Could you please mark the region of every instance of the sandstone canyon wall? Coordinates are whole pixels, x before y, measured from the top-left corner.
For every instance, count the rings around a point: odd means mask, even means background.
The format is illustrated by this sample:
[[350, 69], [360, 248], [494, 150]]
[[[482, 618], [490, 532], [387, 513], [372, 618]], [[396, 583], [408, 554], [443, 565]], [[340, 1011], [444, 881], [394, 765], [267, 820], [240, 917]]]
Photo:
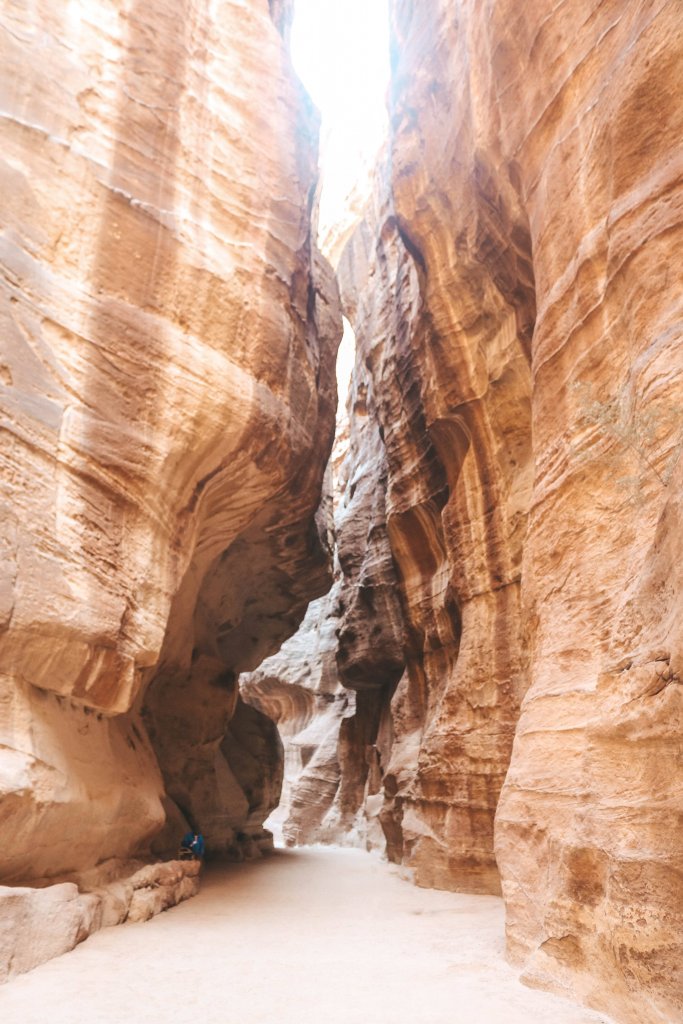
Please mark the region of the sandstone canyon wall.
[[[585, 4], [435, 3], [427, 8], [399, 0], [393, 6], [394, 55], [389, 199], [379, 221], [364, 301], [378, 308], [378, 282], [400, 297], [420, 289], [414, 312], [391, 324], [395, 304], [387, 303], [371, 360], [389, 462], [389, 530], [410, 632], [419, 642], [413, 707], [426, 699], [417, 769], [403, 799], [403, 831], [409, 815], [409, 855], [423, 881], [469, 886], [473, 867], [493, 863], [493, 814], [506, 769], [520, 699], [521, 715], [496, 820], [494, 850], [506, 901], [509, 954], [530, 982], [569, 991], [627, 1020], [672, 1021], [683, 1015], [683, 879], [680, 841], [683, 805], [680, 579], [676, 555], [683, 479], [683, 356], [681, 346], [681, 279], [675, 256], [681, 240], [681, 7], [673, 2]], [[433, 452], [411, 452], [395, 424], [411, 413], [421, 417]]]
[[[279, 722], [292, 779], [283, 829], [288, 842], [343, 841], [383, 847], [424, 885], [504, 894], [509, 955], [529, 983], [556, 989], [634, 1024], [670, 1024], [683, 1018], [683, 768], [681, 761], [683, 402], [681, 239], [683, 16], [676, 0], [514, 4], [509, 0], [392, 0], [391, 125], [371, 201], [341, 257], [337, 279], [358, 340], [345, 455], [335, 461], [334, 540], [330, 494], [315, 517], [334, 421], [334, 347], [339, 334], [336, 285], [313, 245], [316, 122], [285, 57], [290, 0], [212, 5], [200, 0], [97, 2], [86, 13], [39, 3], [29, 24], [22, 3], [4, 4], [2, 198], [2, 480], [0, 616], [2, 881], [63, 880], [67, 902], [86, 869], [172, 848], [186, 822], [197, 823], [216, 853], [249, 856], [267, 841], [260, 826], [280, 786]], [[69, 919], [75, 937], [88, 927], [88, 894]], [[136, 862], [141, 915], [148, 911], [150, 879]], [[169, 889], [187, 884], [170, 869]]]
[[277, 811], [268, 821], [268, 827], [289, 846], [325, 842], [349, 843], [353, 829], [352, 822], [340, 820], [336, 800], [341, 780], [341, 768], [339, 756], [339, 735], [343, 720], [350, 713], [350, 697], [339, 681], [335, 660], [337, 643], [335, 634], [339, 623], [339, 580], [327, 595], [311, 603], [301, 627], [291, 639], [285, 642], [279, 652], [263, 662], [256, 671], [240, 676], [240, 693], [244, 700], [276, 723], [284, 746], [284, 783]]
[[[378, 700], [362, 749], [380, 776], [381, 816], [389, 857], [412, 867], [419, 884], [504, 893], [509, 952], [529, 983], [558, 989], [629, 1022], [671, 1023], [683, 1018], [683, 865], [680, 842], [683, 813], [680, 532], [683, 477], [683, 387], [681, 233], [683, 18], [676, 2], [572, 4], [394, 0], [390, 140], [365, 217], [342, 256], [338, 273], [344, 306], [359, 339], [350, 435], [360, 438], [346, 472], [355, 515], [337, 520], [341, 574], [335, 666], [339, 681]], [[379, 621], [392, 636], [386, 646], [372, 633]], [[355, 788], [356, 810], [369, 795]], [[340, 733], [337, 762], [345, 779]]]
[[212, 851], [239, 854], [263, 841], [260, 822], [277, 801], [281, 757], [272, 722], [238, 702], [236, 674], [256, 665], [297, 627], [309, 600], [330, 587], [325, 524], [314, 519], [334, 429], [334, 357], [341, 330], [335, 279], [312, 243], [318, 119], [292, 71], [284, 42], [292, 4], [266, 2], [209, 4], [206, 0], [100, 0], [84, 5], [6, 3], [2, 11], [1, 288], [2, 487], [0, 609], [2, 881], [14, 883], [53, 879], [142, 853], [168, 818], [157, 848], [174, 850], [186, 819], [202, 828]]

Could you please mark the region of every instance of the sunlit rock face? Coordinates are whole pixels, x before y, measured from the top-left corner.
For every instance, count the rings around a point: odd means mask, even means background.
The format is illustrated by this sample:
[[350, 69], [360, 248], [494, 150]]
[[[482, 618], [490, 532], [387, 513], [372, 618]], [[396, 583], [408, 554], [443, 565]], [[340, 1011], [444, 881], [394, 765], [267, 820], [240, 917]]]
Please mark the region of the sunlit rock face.
[[[533, 343], [534, 495], [523, 569], [525, 634], [529, 645], [529, 685], [498, 816], [496, 849], [507, 903], [509, 953], [532, 983], [568, 989], [627, 1021], [683, 1018], [683, 856], [678, 838], [683, 817], [683, 763], [680, 758], [683, 652], [682, 583], [680, 556], [683, 426], [682, 292], [675, 268], [681, 245], [681, 136], [683, 129], [680, 5], [674, 3], [543, 8], [509, 40], [513, 5], [499, 4], [491, 32], [511, 46], [500, 69], [498, 93], [504, 152], [520, 164], [520, 185], [531, 227], [538, 314]], [[531, 94], [514, 84], [518, 64], [527, 65], [540, 84]]]
[[347, 315], [353, 320], [371, 380], [386, 465], [386, 519], [404, 623], [405, 671], [392, 698], [390, 759], [383, 764], [385, 800], [382, 815], [391, 855], [413, 866], [419, 883], [495, 892], [500, 882], [507, 904], [508, 951], [529, 982], [570, 993], [627, 1021], [671, 1021], [683, 1016], [683, 866], [678, 838], [683, 808], [680, 750], [683, 637], [678, 540], [681, 525], [683, 366], [680, 331], [681, 290], [674, 266], [681, 242], [681, 110], [680, 9], [676, 3], [536, 5], [394, 1], [390, 154], [372, 209], [341, 260], [340, 278]]
[[[231, 727], [237, 672], [254, 667], [296, 627], [309, 599], [329, 587], [327, 558], [313, 517], [334, 427], [334, 351], [340, 332], [335, 283], [311, 245], [311, 213], [316, 173], [317, 122], [291, 70], [283, 41], [292, 5], [261, 3], [208, 5], [194, 0], [98, 1], [86, 4], [8, 3], [2, 10], [2, 337], [0, 384], [3, 423], [0, 608], [2, 846], [0, 877], [14, 882], [53, 876], [144, 848], [163, 823], [162, 795], [178, 795], [221, 850], [275, 800], [279, 768], [258, 781], [244, 749], [272, 743], [269, 726], [242, 712]], [[144, 713], [155, 747], [139, 714], [143, 693], [149, 687]]]

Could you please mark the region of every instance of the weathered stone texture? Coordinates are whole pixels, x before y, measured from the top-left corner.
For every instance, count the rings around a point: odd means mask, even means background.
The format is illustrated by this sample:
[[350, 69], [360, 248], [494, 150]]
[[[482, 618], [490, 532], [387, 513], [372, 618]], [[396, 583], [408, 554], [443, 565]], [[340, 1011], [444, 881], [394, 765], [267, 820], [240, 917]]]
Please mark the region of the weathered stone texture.
[[242, 697], [277, 722], [285, 744], [285, 786], [277, 817], [285, 841], [292, 846], [318, 842], [383, 847], [384, 841], [377, 819], [381, 778], [378, 742], [382, 712], [403, 668], [400, 638], [402, 625], [384, 518], [384, 492], [375, 477], [382, 446], [375, 419], [367, 414], [368, 378], [358, 354], [347, 414], [339, 415], [337, 441], [330, 466], [336, 542], [334, 586], [324, 598], [311, 604], [299, 631], [256, 671], [240, 678]]
[[[497, 892], [498, 879], [493, 852], [493, 817], [509, 759], [521, 687], [519, 585], [524, 521], [531, 482], [530, 471], [528, 339], [515, 329], [515, 311], [495, 289], [488, 264], [477, 253], [444, 263], [444, 253], [437, 250], [430, 257], [440, 267], [432, 282], [424, 260], [400, 226], [384, 182], [380, 179], [372, 211], [341, 259], [340, 274], [345, 305], [354, 322], [359, 343], [359, 361], [369, 368], [371, 405], [382, 442], [378, 459], [365, 461], [369, 489], [385, 504], [386, 562], [398, 578], [399, 614], [404, 620], [393, 685], [406, 664], [391, 705], [393, 744], [390, 759], [384, 763], [386, 802], [382, 812], [391, 856], [412, 865], [421, 884]], [[490, 299], [487, 315], [463, 325], [458, 306], [445, 297], [459, 295], [474, 282]], [[474, 197], [468, 215], [478, 223], [479, 210]], [[532, 311], [520, 308], [519, 323], [527, 323]]]
[[628, 1021], [670, 1022], [683, 1014], [681, 819], [681, 582], [677, 568], [683, 474], [683, 361], [681, 343], [681, 277], [675, 261], [681, 238], [682, 20], [676, 2], [516, 5], [509, 1], [419, 4], [394, 0], [390, 156], [372, 208], [341, 261], [340, 281], [372, 382], [387, 466], [386, 519], [405, 623], [406, 670], [390, 705], [393, 737], [384, 773], [384, 823], [392, 855], [412, 865], [421, 884], [495, 890], [499, 873], [508, 911], [508, 950], [529, 982], [567, 991]]
[[[2, 263], [0, 618], [2, 846], [0, 876], [14, 882], [56, 876], [144, 849], [167, 817], [158, 848], [170, 847], [188, 820], [201, 825], [214, 851], [247, 857], [269, 842], [260, 825], [279, 792], [281, 763], [274, 723], [279, 722], [295, 780], [286, 793], [285, 837], [294, 842], [345, 839], [376, 844], [380, 821], [390, 857], [411, 867], [419, 884], [504, 894], [509, 955], [528, 982], [574, 995], [630, 1024], [668, 1024], [683, 1017], [682, 677], [683, 380], [681, 288], [683, 24], [678, 0], [514, 4], [512, 0], [392, 0], [393, 59], [389, 148], [364, 220], [345, 248], [338, 276], [358, 341], [347, 458], [337, 462], [336, 582], [289, 645], [260, 665], [298, 625], [308, 601], [329, 586], [330, 502], [314, 520], [333, 424], [333, 351], [338, 319], [334, 281], [311, 244], [316, 122], [283, 56], [292, 2], [208, 5], [200, 0], [100, 0], [77, 13], [47, 4], [4, 4], [0, 259]], [[82, 934], [87, 906], [67, 909], [69, 942]], [[143, 916], [164, 898], [147, 889], [135, 913]], [[328, 236], [339, 246], [349, 224]]]
[[139, 866], [111, 861], [81, 876], [78, 885], [71, 881], [39, 888], [0, 886], [0, 984], [72, 949], [98, 929], [128, 921], [144, 921], [196, 894], [198, 890], [201, 865], [196, 861], [177, 861]]
[[335, 808], [341, 774], [339, 759], [339, 733], [343, 718], [349, 713], [349, 697], [339, 682], [335, 661], [339, 615], [338, 607], [340, 586], [337, 581], [327, 596], [311, 603], [299, 630], [276, 654], [265, 660], [257, 670], [240, 677], [240, 691], [244, 700], [276, 722], [284, 745], [284, 786], [276, 815], [269, 821], [288, 845], [303, 845], [316, 842], [347, 842], [351, 826], [349, 821], [341, 822]]
[[[109, 856], [126, 857], [145, 847], [164, 821], [163, 789], [177, 789], [193, 743], [216, 753], [207, 779], [193, 777], [199, 791], [235, 760], [223, 745], [236, 698], [235, 675], [254, 666], [297, 626], [309, 599], [328, 587], [327, 556], [313, 520], [334, 425], [334, 350], [340, 331], [335, 282], [311, 243], [311, 211], [316, 178], [317, 120], [289, 65], [283, 40], [292, 4], [274, 4], [275, 27], [266, 2], [212, 5], [200, 0], [103, 0], [85, 5], [10, 2], [2, 10], [2, 142], [0, 162], [1, 353], [0, 644], [3, 838], [0, 877], [16, 882], [85, 868]], [[219, 849], [231, 843], [239, 817], [220, 798], [212, 809], [210, 829]], [[260, 794], [238, 795], [253, 831], [255, 811], [275, 799], [278, 767]], [[153, 678], [145, 711], [157, 751], [152, 750], [139, 712], [143, 693]], [[204, 811], [201, 792], [189, 793], [186, 812]], [[242, 721], [257, 748], [258, 728]], [[183, 718], [176, 736], [163, 731]]]
[[365, 362], [365, 352], [359, 344], [346, 409], [337, 413], [337, 439], [329, 466], [330, 496], [334, 513], [335, 583], [326, 597], [310, 605], [301, 629], [255, 672], [240, 678], [242, 697], [276, 721], [285, 744], [285, 787], [275, 820], [288, 844], [332, 843], [385, 849], [385, 838], [379, 824], [382, 776], [390, 744], [388, 703], [404, 668], [402, 616], [387, 530], [385, 507], [386, 467], [383, 442], [374, 409], [372, 381]]

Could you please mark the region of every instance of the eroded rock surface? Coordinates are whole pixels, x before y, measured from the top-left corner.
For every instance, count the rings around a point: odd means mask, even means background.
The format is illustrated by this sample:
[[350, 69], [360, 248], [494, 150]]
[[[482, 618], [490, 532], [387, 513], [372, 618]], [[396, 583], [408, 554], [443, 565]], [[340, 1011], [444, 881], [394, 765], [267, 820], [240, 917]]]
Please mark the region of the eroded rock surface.
[[[9, 2], [3, 7], [2, 288], [2, 458], [0, 618], [2, 845], [0, 876], [10, 883], [83, 876], [84, 868], [150, 848], [170, 849], [191, 820], [221, 854], [247, 857], [268, 843], [260, 824], [280, 791], [279, 723], [295, 779], [286, 796], [289, 841], [378, 841], [379, 821], [389, 857], [412, 868], [420, 885], [504, 894], [509, 956], [531, 984], [558, 989], [633, 1024], [669, 1024], [683, 1015], [682, 717], [683, 364], [680, 321], [682, 21], [677, 0], [539, 3], [392, 0], [393, 54], [390, 139], [371, 204], [341, 258], [339, 280], [358, 341], [347, 458], [339, 468], [335, 588], [310, 608], [302, 630], [267, 662], [329, 584], [329, 502], [314, 519], [333, 428], [333, 348], [339, 334], [335, 285], [311, 243], [316, 122], [291, 74], [284, 49], [291, 0], [209, 7], [198, 0], [99, 2], [82, 12]], [[41, 899], [64, 904], [69, 943], [89, 928], [94, 903], [65, 884], [24, 892], [28, 921]], [[137, 914], [164, 901], [144, 885]]]
[[391, 855], [413, 866], [421, 884], [492, 891], [501, 883], [507, 906], [508, 950], [530, 983], [566, 991], [627, 1021], [670, 1022], [683, 1014], [681, 850], [676, 837], [683, 811], [679, 740], [683, 693], [679, 683], [682, 642], [677, 546], [683, 476], [681, 294], [676, 258], [681, 236], [681, 19], [677, 3], [537, 4], [411, 3], [392, 3], [393, 53], [390, 155], [365, 222], [350, 243], [339, 270], [346, 311], [356, 327], [384, 449], [372, 468], [378, 491], [386, 475], [386, 521], [404, 624], [405, 671], [390, 705], [391, 740], [384, 760], [384, 823]]
[[[208, 5], [198, 0], [99, 0], [86, 6], [6, 3], [2, 10], [1, 311], [2, 484], [0, 618], [2, 848], [0, 878], [15, 883], [81, 871], [109, 857], [124, 858], [145, 850], [168, 814], [193, 817], [217, 851], [228, 851], [239, 832], [247, 846], [262, 839], [257, 820], [277, 799], [279, 761], [270, 724], [237, 706], [236, 676], [268, 655], [298, 624], [309, 600], [329, 587], [328, 555], [313, 517], [334, 427], [334, 349], [341, 332], [334, 279], [312, 244], [312, 207], [316, 178], [317, 118], [292, 72], [284, 43], [292, 4], [260, 3]], [[273, 756], [259, 777], [253, 762], [266, 745]]]
[[299, 631], [254, 672], [240, 677], [240, 690], [244, 699], [276, 723], [284, 746], [284, 784], [277, 812], [267, 824], [277, 830], [287, 845], [302, 845], [319, 842], [348, 842], [353, 823], [339, 820], [336, 803], [341, 777], [339, 757], [339, 733], [344, 717], [349, 714], [350, 698], [339, 682], [335, 661], [339, 615], [338, 603], [340, 587], [338, 581], [327, 596], [311, 603]]
[[70, 950], [101, 928], [129, 921], [144, 921], [196, 894], [199, 889], [200, 863], [196, 861], [174, 861], [140, 866], [110, 862], [80, 876], [77, 883], [70, 881], [39, 888], [0, 886], [0, 984]]
[[[475, 254], [445, 264], [453, 278], [443, 282], [444, 264], [432, 284], [422, 267], [422, 258], [400, 227], [388, 187], [380, 177], [373, 207], [343, 256], [340, 273], [346, 310], [353, 318], [359, 344], [359, 363], [369, 370], [367, 406], [378, 434], [378, 446], [360, 459], [359, 473], [383, 511], [387, 592], [398, 606], [392, 617], [404, 623], [392, 652], [383, 652], [370, 631], [348, 628], [349, 650], [341, 653], [350, 665], [367, 650], [399, 681], [389, 709], [391, 744], [383, 759], [386, 801], [382, 813], [391, 856], [412, 866], [420, 884], [494, 892], [499, 888], [493, 848], [493, 820], [510, 753], [522, 687], [519, 599], [519, 583], [526, 510], [530, 496], [529, 369], [524, 339], [515, 327], [515, 310], [493, 286], [490, 267]], [[446, 297], [461, 294], [469, 278], [491, 296], [490, 315], [464, 327], [459, 322], [459, 308]], [[354, 601], [363, 601], [363, 571], [352, 571]], [[430, 311], [429, 301], [439, 304], [438, 317]]]
[[329, 468], [336, 544], [334, 585], [325, 598], [311, 604], [300, 630], [255, 672], [240, 679], [243, 697], [277, 722], [285, 744], [285, 787], [277, 816], [286, 844], [332, 843], [385, 849], [386, 841], [379, 823], [382, 775], [390, 744], [388, 703], [405, 666], [402, 646], [403, 624], [387, 531], [385, 508], [386, 470], [382, 439], [373, 408], [372, 386], [361, 347], [357, 347], [354, 372], [346, 409], [338, 413], [337, 440]]

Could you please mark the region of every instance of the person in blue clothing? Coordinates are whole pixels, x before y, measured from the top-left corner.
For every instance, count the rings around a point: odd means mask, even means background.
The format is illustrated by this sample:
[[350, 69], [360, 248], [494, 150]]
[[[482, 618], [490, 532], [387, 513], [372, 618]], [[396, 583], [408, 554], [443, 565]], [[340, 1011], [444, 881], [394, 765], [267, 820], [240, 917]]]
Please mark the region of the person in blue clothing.
[[181, 860], [185, 859], [202, 860], [204, 855], [205, 847], [204, 837], [199, 833], [195, 831], [190, 831], [184, 835], [181, 843], [179, 857]]

